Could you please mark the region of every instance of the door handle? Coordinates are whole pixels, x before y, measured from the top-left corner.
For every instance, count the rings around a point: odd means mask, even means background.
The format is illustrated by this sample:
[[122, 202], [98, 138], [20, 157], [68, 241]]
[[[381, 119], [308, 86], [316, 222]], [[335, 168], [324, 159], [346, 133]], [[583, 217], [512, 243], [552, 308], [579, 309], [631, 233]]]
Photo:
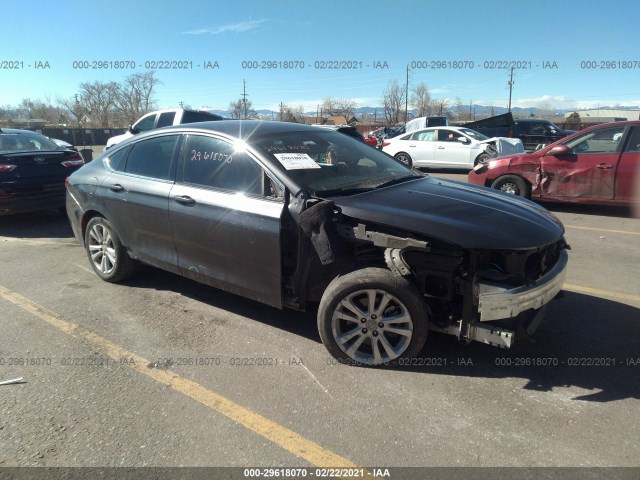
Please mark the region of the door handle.
[[116, 192], [121, 192], [125, 190], [123, 186], [119, 184], [113, 184], [109, 186], [109, 188], [110, 190]]
[[411, 144], [408, 146], [412, 148], [415, 147], [417, 146], [414, 144]]
[[194, 199], [189, 196], [185, 195], [178, 195], [173, 197], [173, 198], [176, 202], [181, 204], [184, 205], [193, 205], [197, 202]]
[[609, 169], [613, 168], [613, 165], [609, 164], [601, 164], [597, 165], [597, 168], [602, 169]]
[[438, 146], [437, 149], [445, 149], [445, 147], [443, 146]]

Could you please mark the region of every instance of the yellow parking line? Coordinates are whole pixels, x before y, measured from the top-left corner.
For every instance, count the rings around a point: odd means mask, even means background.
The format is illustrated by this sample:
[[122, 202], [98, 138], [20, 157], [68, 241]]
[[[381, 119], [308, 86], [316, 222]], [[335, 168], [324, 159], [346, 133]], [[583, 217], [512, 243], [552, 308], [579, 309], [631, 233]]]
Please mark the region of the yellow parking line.
[[634, 235], [640, 235], [640, 232], [636, 232], [624, 230], [603, 229], [599, 228], [591, 227], [586, 227], [570, 225], [565, 225], [565, 228], [569, 228], [583, 230], [595, 231], [609, 233], [616, 233]]
[[599, 289], [577, 285], [568, 284], [564, 284], [563, 290], [572, 291], [578, 293], [584, 293], [613, 298], [637, 302], [640, 302], [640, 295], [630, 294]]
[[252, 411], [239, 405], [191, 380], [182, 377], [174, 372], [147, 368], [151, 362], [90, 331], [79, 325], [67, 321], [58, 315], [22, 296], [0, 285], [0, 297], [45, 321], [54, 327], [78, 339], [86, 341], [101, 348], [108, 356], [117, 361], [122, 359], [133, 360], [123, 364], [218, 412], [293, 454], [304, 459], [314, 465], [320, 467], [359, 468], [355, 464], [291, 430]]

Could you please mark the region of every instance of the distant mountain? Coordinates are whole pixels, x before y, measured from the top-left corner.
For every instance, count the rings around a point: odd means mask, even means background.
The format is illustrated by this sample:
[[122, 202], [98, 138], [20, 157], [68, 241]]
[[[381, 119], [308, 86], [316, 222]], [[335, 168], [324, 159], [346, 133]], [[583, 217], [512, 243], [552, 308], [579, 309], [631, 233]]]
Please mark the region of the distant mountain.
[[[555, 116], [563, 116], [568, 112], [581, 111], [574, 109], [542, 109], [535, 107], [512, 107], [511, 111], [515, 117], [538, 116], [543, 115], [552, 117]], [[489, 106], [474, 104], [470, 106], [473, 114], [476, 118], [480, 118], [507, 113], [507, 107]], [[373, 117], [375, 116], [380, 120], [384, 119], [384, 107], [375, 107], [367, 106], [365, 107], [359, 107], [354, 110], [354, 114], [357, 119], [363, 116]], [[256, 112], [261, 119], [277, 119], [280, 112], [267, 109], [256, 110]], [[617, 106], [601, 106], [600, 109], [639, 110], [640, 106]], [[206, 109], [210, 112], [227, 118], [231, 118], [231, 110]], [[453, 117], [457, 117], [458, 111], [458, 107], [454, 105], [448, 107], [447, 111]], [[315, 117], [317, 113], [316, 111], [305, 112], [306, 117]], [[417, 112], [414, 108], [409, 111], [410, 118], [416, 116]], [[465, 114], [469, 114], [469, 106], [465, 105], [463, 110]]]

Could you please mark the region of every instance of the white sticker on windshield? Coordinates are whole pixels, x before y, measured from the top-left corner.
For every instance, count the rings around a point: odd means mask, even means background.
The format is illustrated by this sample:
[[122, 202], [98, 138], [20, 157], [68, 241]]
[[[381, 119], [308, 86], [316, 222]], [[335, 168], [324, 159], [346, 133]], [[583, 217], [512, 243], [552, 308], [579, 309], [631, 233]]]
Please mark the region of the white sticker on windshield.
[[286, 170], [308, 169], [317, 168], [321, 168], [308, 154], [294, 153], [274, 153], [273, 155], [277, 158]]

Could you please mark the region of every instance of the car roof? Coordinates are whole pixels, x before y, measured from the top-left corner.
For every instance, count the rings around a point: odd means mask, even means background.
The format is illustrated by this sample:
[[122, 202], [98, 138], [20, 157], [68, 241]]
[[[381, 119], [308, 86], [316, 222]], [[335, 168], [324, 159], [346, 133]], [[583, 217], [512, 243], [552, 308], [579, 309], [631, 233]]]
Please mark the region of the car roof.
[[318, 126], [313, 126], [289, 122], [269, 121], [253, 120], [226, 120], [222, 121], [212, 121], [178, 125], [165, 127], [158, 129], [151, 130], [135, 137], [142, 138], [163, 132], [165, 133], [174, 130], [182, 132], [185, 131], [205, 131], [224, 134], [228, 136], [245, 139], [256, 133], [263, 134], [268, 134], [298, 131], [303, 131], [318, 132]]
[[34, 131], [24, 129], [4, 128], [0, 128], [0, 134], [4, 133], [19, 134], [32, 134], [43, 135], [39, 133]]

